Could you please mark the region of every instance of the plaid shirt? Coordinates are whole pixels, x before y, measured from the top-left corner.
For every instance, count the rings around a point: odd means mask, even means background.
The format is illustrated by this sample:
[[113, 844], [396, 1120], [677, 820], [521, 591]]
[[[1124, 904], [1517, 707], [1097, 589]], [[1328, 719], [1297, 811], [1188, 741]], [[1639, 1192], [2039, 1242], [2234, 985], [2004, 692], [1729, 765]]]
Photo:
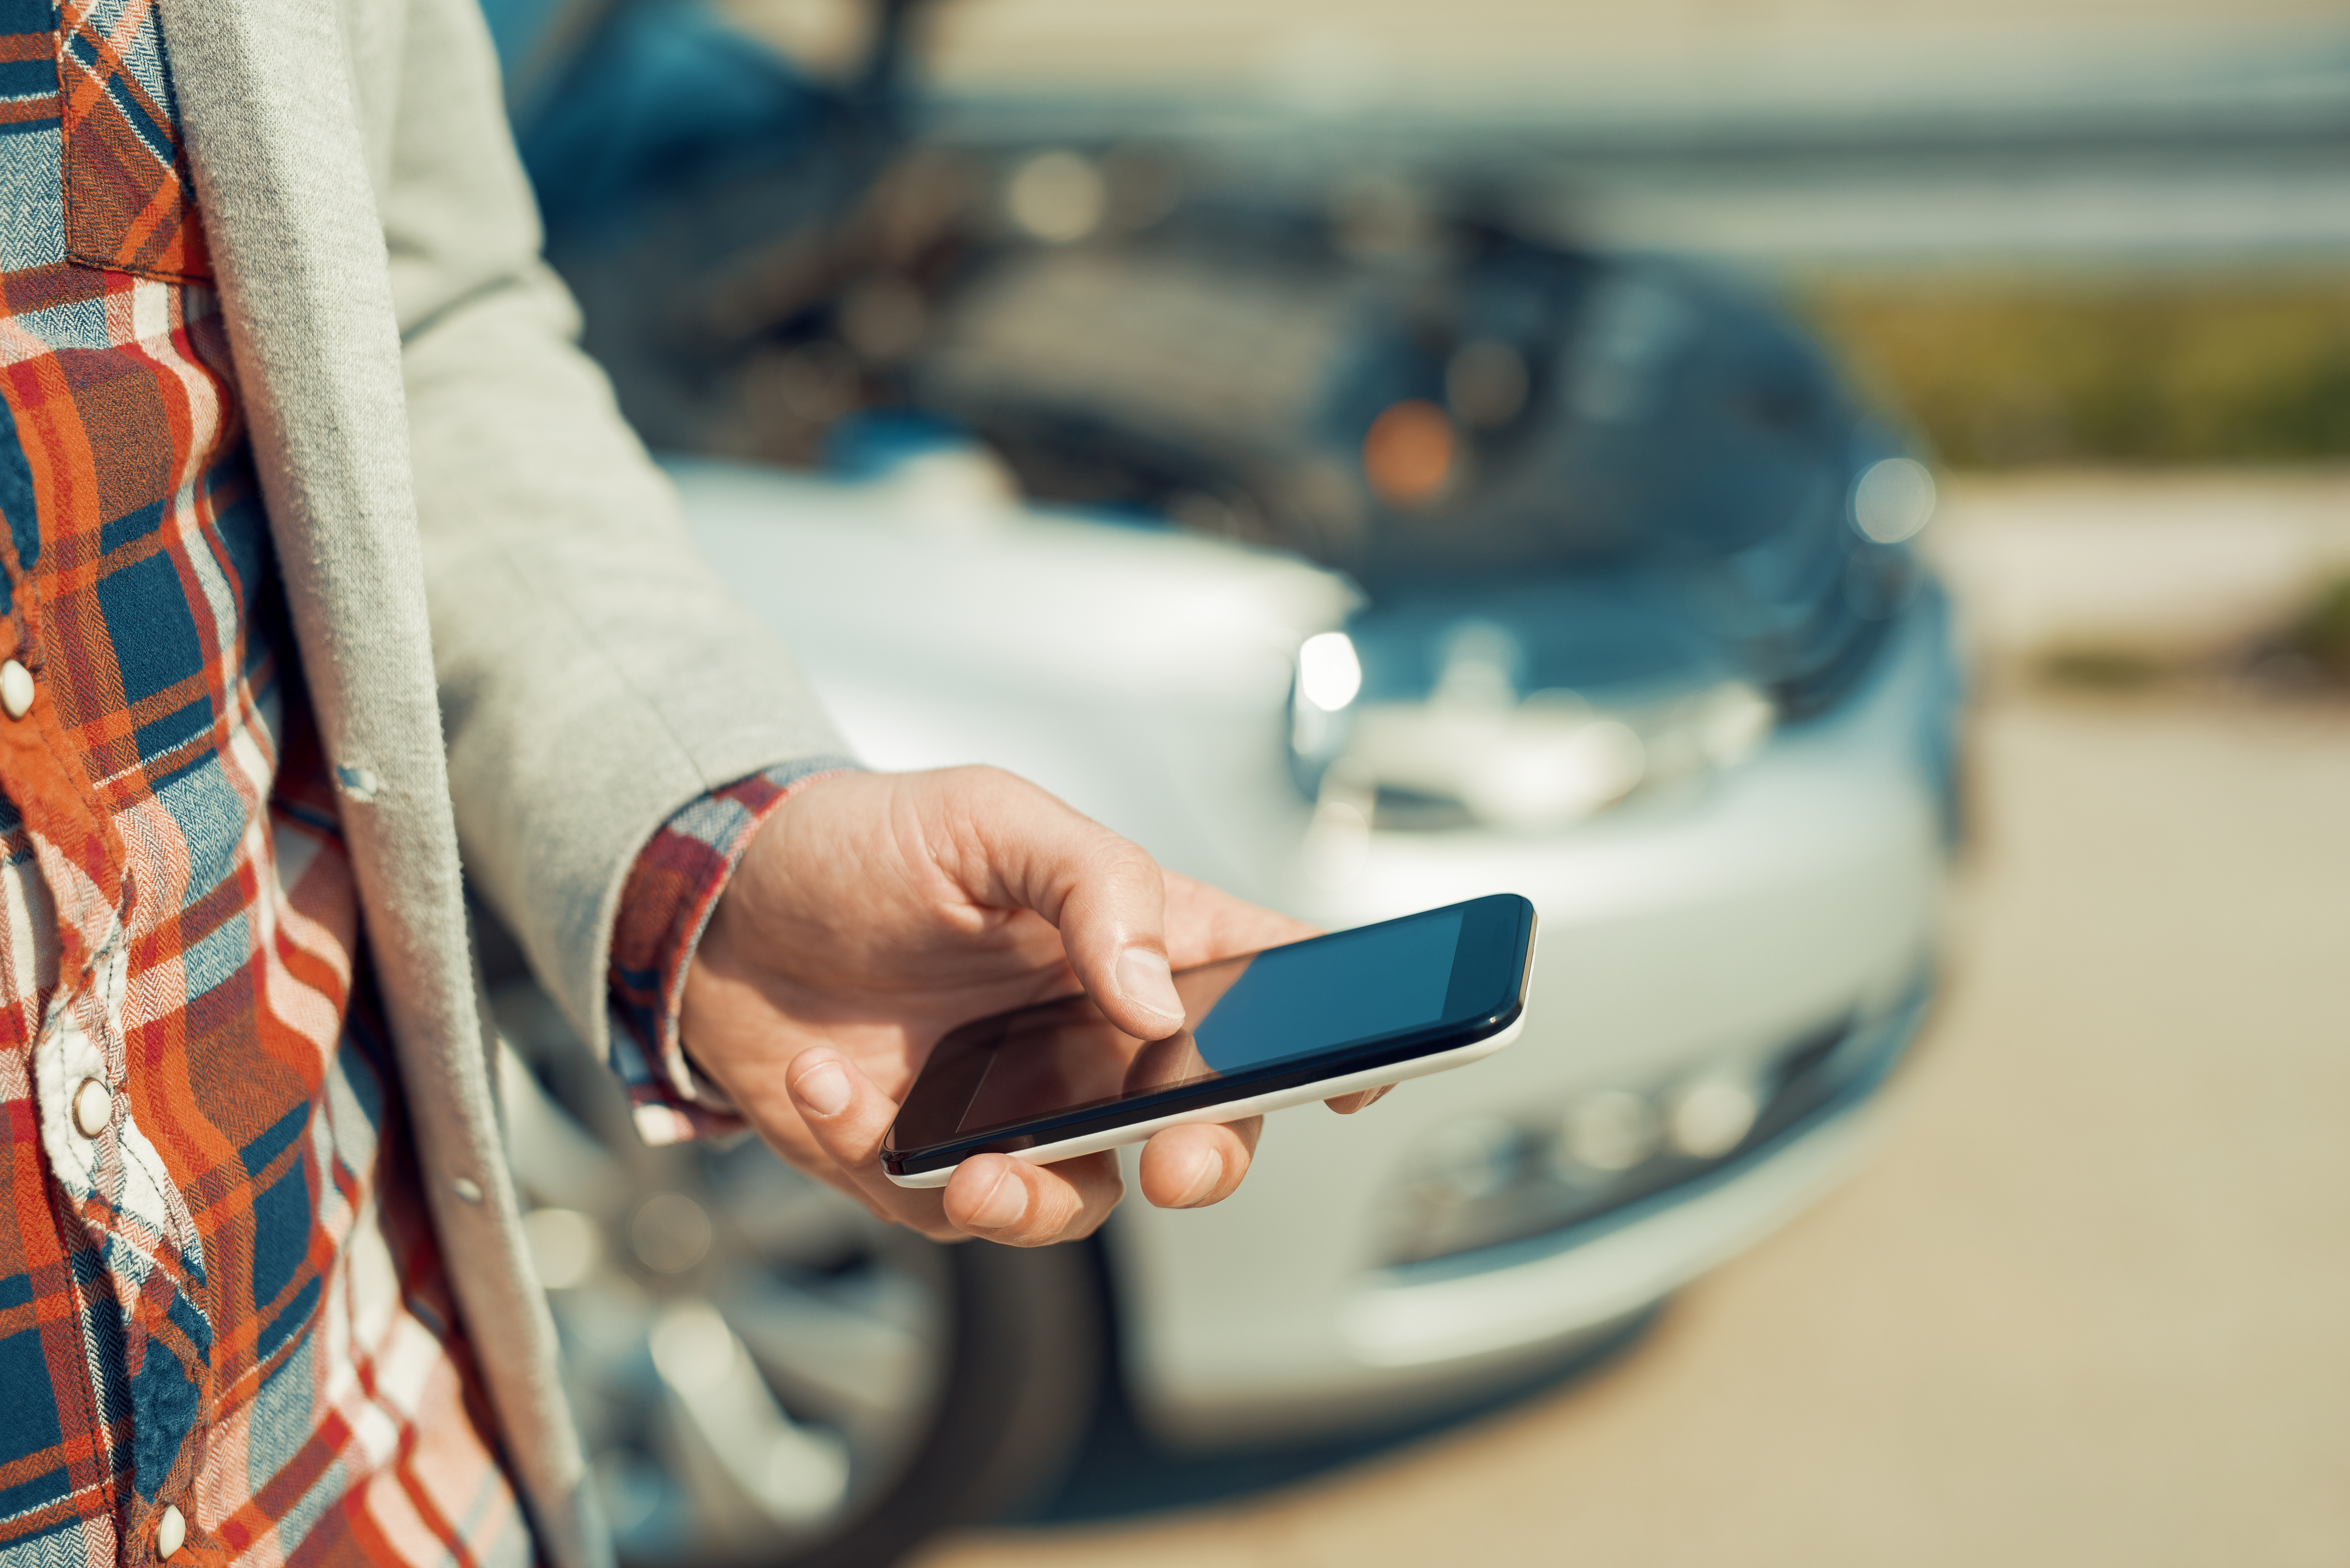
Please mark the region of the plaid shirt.
[[[0, 1565], [154, 1562], [159, 1531], [184, 1532], [172, 1562], [524, 1563], [531, 1545], [444, 1282], [368, 969], [334, 793], [307, 703], [186, 170], [153, 0], [0, 0]], [[629, 877], [612, 959], [616, 1057], [648, 1136], [664, 1141], [732, 1122], [687, 1070], [673, 1016], [686, 962], [737, 855], [805, 770], [778, 770], [693, 803], [654, 836]]]

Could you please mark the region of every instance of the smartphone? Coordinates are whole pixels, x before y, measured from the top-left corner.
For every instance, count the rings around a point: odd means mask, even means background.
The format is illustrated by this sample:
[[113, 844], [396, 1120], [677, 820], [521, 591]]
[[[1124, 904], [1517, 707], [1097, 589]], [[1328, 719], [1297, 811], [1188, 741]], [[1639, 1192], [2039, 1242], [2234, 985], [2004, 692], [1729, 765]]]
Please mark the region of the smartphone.
[[1186, 1027], [1164, 1039], [1147, 1043], [1122, 1033], [1083, 994], [1048, 1002], [960, 1025], [940, 1042], [912, 1085], [883, 1144], [883, 1168], [896, 1184], [914, 1188], [943, 1187], [962, 1159], [1000, 1151], [1039, 1165], [1141, 1141], [1161, 1128], [1187, 1122], [1222, 1122], [1460, 1066], [1502, 1049], [1522, 1031], [1534, 948], [1535, 910], [1525, 898], [1504, 893], [1201, 965], [1173, 976], [1186, 1011]]

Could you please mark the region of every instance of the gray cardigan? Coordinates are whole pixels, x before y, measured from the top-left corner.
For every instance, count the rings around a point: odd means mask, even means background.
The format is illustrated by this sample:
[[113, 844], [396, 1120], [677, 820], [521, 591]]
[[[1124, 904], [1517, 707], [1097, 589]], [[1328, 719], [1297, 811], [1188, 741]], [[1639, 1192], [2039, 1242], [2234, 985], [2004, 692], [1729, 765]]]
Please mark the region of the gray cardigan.
[[706, 790], [775, 763], [841, 749], [773, 634], [728, 596], [689, 543], [673, 494], [621, 421], [602, 376], [575, 348], [572, 305], [539, 261], [536, 217], [504, 120], [495, 67], [475, 0], [162, 0], [163, 27], [253, 444], [311, 696], [343, 796], [342, 814], [432, 1209], [461, 1310], [545, 1555], [567, 1566], [609, 1559], [556, 1370], [553, 1328], [522, 1246], [517, 1203], [503, 1166], [460, 892], [459, 853], [585, 1038], [600, 1046], [607, 1026], [603, 975], [619, 887], [635, 855], [664, 816]]

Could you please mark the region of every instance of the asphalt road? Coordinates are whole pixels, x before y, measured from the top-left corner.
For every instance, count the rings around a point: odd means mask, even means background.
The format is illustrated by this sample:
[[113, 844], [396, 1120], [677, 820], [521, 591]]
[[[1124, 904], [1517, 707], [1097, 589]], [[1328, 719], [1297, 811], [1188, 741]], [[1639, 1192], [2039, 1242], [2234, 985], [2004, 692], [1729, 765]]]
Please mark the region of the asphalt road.
[[1790, 1230], [1687, 1293], [1644, 1345], [1598, 1377], [1302, 1486], [1107, 1525], [972, 1532], [936, 1544], [920, 1568], [1224, 1568], [1538, 1562], [1618, 1565], [2207, 1568], [2219, 1563], [2339, 1568], [2350, 1554], [2350, 706], [2254, 706], [2196, 695], [2095, 701], [2012, 691], [1986, 702], [1976, 740], [1981, 828], [1959, 915], [1950, 1000], [1899, 1094], [1890, 1138], [1872, 1169]]

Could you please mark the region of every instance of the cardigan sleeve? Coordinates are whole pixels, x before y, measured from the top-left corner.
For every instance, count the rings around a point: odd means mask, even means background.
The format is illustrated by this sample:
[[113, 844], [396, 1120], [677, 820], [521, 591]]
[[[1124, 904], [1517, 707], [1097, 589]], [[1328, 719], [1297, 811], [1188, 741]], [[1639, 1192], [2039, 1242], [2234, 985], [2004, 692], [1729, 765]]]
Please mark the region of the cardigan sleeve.
[[688, 804], [665, 822], [637, 857], [622, 891], [612, 944], [608, 981], [616, 1023], [608, 1061], [629, 1095], [636, 1128], [646, 1142], [656, 1146], [739, 1132], [744, 1126], [722, 1090], [696, 1071], [688, 1056], [680, 1024], [685, 974], [733, 869], [761, 826], [798, 787], [832, 771], [785, 763], [727, 785]]
[[797, 777], [847, 763], [847, 752], [775, 630], [735, 599], [693, 545], [676, 494], [620, 415], [604, 374], [577, 346], [577, 314], [565, 288], [540, 260], [537, 216], [507, 128], [487, 32], [474, 0], [410, 0], [390, 153], [377, 192], [398, 313], [433, 650], [456, 819], [469, 880], [517, 937], [533, 970], [592, 1050], [611, 1051], [608, 975], [614, 931], [634, 867], [665, 826], [714, 793], [778, 768]]

